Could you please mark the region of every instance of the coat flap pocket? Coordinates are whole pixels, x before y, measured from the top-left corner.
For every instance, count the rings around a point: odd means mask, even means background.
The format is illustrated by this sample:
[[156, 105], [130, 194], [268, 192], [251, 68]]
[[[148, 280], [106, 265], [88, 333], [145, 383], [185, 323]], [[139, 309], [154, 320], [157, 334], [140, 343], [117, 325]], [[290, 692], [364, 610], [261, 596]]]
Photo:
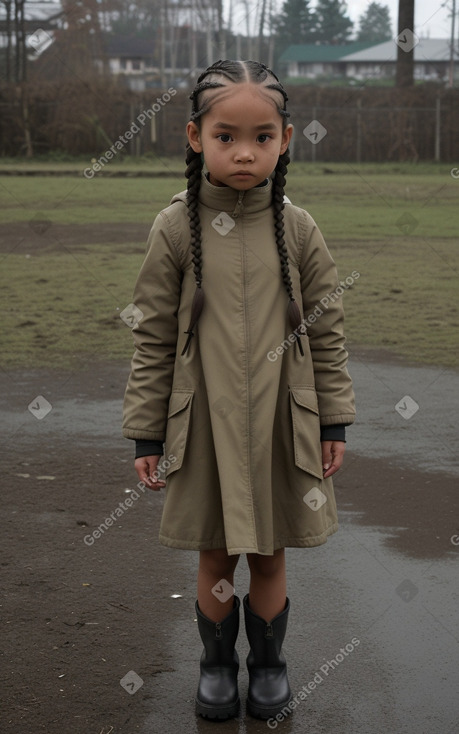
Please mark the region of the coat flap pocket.
[[304, 471], [319, 479], [323, 479], [320, 437], [320, 426], [317, 397], [313, 386], [290, 386], [290, 404], [292, 421], [295, 464]]
[[193, 390], [188, 390], [178, 391], [174, 390], [171, 394], [169, 402], [168, 413], [168, 418], [178, 413], [186, 408], [191, 400], [193, 396]]
[[174, 390], [171, 394], [169, 405], [168, 417], [165, 441], [165, 453], [169, 456], [174, 457], [166, 471], [166, 477], [180, 469], [183, 463], [186, 446], [188, 441], [191, 417], [194, 390], [190, 389]]
[[314, 387], [294, 386], [290, 386], [290, 392], [296, 404], [311, 411], [317, 415], [319, 414], [318, 407], [317, 396]]

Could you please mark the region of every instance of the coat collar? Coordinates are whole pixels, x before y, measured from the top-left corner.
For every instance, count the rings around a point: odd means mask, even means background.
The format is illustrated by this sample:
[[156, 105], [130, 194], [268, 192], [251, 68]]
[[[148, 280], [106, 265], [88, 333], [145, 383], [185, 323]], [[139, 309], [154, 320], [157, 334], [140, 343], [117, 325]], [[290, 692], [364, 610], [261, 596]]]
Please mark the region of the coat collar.
[[199, 196], [200, 202], [205, 206], [218, 211], [224, 211], [235, 217], [245, 214], [257, 212], [269, 208], [272, 202], [272, 181], [269, 177], [264, 185], [261, 185], [246, 191], [239, 191], [230, 187], [221, 187], [211, 184], [203, 172]]

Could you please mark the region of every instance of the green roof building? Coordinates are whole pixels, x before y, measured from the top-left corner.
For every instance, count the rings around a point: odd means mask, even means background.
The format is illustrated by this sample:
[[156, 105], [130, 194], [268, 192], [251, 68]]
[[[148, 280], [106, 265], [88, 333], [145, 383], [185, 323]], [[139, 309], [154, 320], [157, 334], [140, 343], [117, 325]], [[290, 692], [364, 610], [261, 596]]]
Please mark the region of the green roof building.
[[345, 76], [345, 64], [341, 60], [344, 56], [364, 50], [375, 44], [371, 43], [354, 43], [339, 45], [313, 44], [291, 45], [283, 52], [279, 59], [279, 64], [284, 75], [288, 77], [303, 77], [313, 79], [322, 76]]
[[[357, 80], [394, 78], [398, 48], [396, 39], [379, 43], [354, 43], [342, 45], [307, 44], [290, 46], [282, 53], [279, 62], [283, 76], [292, 79], [296, 78], [317, 79], [321, 77], [359, 79]], [[431, 39], [414, 37], [414, 78], [420, 81], [447, 81], [448, 71], [450, 51], [448, 39]], [[455, 59], [455, 75], [458, 63]]]

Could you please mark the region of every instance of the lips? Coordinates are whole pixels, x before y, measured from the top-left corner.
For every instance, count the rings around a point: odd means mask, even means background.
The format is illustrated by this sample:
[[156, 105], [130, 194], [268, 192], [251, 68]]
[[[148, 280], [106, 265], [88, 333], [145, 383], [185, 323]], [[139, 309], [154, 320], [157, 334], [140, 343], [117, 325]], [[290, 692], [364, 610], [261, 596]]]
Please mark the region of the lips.
[[250, 172], [248, 171], [238, 171], [233, 174], [233, 175], [238, 176], [250, 176], [254, 175]]

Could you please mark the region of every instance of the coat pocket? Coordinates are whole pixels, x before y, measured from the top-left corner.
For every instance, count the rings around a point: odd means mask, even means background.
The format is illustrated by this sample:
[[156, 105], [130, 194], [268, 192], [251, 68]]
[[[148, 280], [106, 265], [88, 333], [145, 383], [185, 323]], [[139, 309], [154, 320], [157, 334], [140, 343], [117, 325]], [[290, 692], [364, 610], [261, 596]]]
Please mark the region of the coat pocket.
[[192, 403], [194, 392], [193, 390], [173, 390], [169, 402], [167, 426], [166, 425], [165, 453], [169, 459], [172, 456], [170, 467], [166, 468], [165, 477], [181, 468], [185, 452], [189, 431]]
[[290, 386], [290, 405], [293, 429], [293, 437], [295, 464], [304, 471], [322, 480], [323, 474], [320, 435], [320, 423], [316, 392], [313, 387], [297, 386]]

